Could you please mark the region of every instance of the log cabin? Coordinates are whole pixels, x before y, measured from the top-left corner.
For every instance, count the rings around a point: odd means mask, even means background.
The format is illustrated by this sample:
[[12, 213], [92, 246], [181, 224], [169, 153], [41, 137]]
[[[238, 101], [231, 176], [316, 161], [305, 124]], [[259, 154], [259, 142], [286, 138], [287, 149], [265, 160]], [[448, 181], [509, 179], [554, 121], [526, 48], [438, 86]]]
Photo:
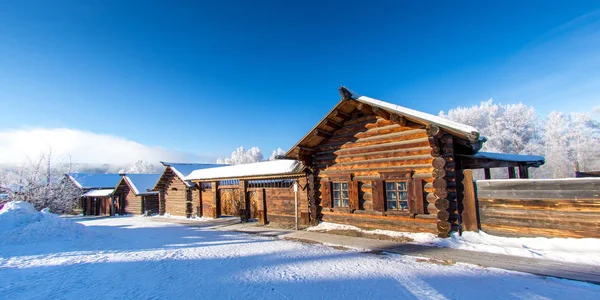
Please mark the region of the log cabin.
[[73, 189], [78, 189], [81, 196], [80, 203], [83, 215], [113, 215], [116, 213], [116, 209], [113, 196], [113, 191], [121, 179], [121, 175], [117, 174], [82, 173], [81, 173], [72, 173], [68, 174], [65, 174], [65, 184], [70, 185]]
[[[259, 224], [276, 223], [289, 223], [298, 220], [298, 224], [308, 225], [308, 194], [304, 167], [298, 160], [283, 159], [278, 160], [195, 170], [188, 175], [185, 179], [197, 183], [198, 187], [197, 204], [202, 215], [206, 217], [217, 218], [223, 216], [239, 216], [243, 219], [256, 219]], [[299, 188], [293, 189], [296, 182]]]
[[199, 197], [196, 184], [191, 181], [185, 179], [192, 171], [197, 170], [225, 166], [221, 164], [180, 163], [161, 162], [165, 168], [153, 190], [159, 192], [159, 214], [162, 215], [184, 216], [189, 217], [194, 216], [202, 216], [199, 204], [199, 200], [194, 201], [195, 198]]
[[113, 193], [117, 204], [117, 210], [120, 215], [130, 214], [135, 215], [144, 215], [157, 214], [159, 210], [159, 192], [153, 190], [161, 175], [162, 174], [121, 174], [121, 178]]
[[464, 175], [462, 170], [475, 169], [485, 169], [487, 178], [490, 168], [507, 168], [510, 178], [517, 178], [517, 169], [520, 178], [527, 178], [529, 167], [537, 167], [544, 163], [544, 157], [479, 152], [485, 140], [475, 128], [436, 116], [354, 93], [342, 86], [339, 91], [342, 99], [303, 138], [286, 153], [286, 157], [300, 161], [305, 167], [308, 190], [308, 205], [310, 225], [316, 225], [321, 221], [349, 224], [364, 228], [436, 233], [441, 237], [448, 237], [451, 232], [461, 230], [465, 222], [477, 222], [474, 211], [476, 203], [463, 203], [463, 193], [473, 193], [463, 185]]

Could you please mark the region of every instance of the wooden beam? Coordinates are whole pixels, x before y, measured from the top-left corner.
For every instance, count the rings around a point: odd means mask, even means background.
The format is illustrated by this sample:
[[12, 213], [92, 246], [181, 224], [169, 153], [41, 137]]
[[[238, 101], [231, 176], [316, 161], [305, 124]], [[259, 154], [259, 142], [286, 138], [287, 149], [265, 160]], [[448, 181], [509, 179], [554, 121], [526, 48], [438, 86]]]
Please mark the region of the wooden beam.
[[342, 128], [343, 126], [342, 124], [334, 121], [328, 118], [322, 123], [325, 125], [333, 128], [336, 129]]
[[519, 178], [526, 179], [530, 178], [529, 177], [528, 167], [526, 166], [519, 166]]
[[484, 168], [485, 178], [486, 179], [491, 179], [491, 172], [490, 168]]
[[463, 187], [463, 201], [462, 199], [463, 209], [461, 214], [462, 226], [463, 231], [472, 231], [476, 232], [478, 231], [477, 204], [475, 197], [474, 183], [473, 181], [472, 170], [463, 170], [463, 177], [462, 181]]
[[335, 110], [334, 113], [335, 116], [341, 118], [345, 120], [349, 120], [351, 117], [352, 116], [339, 110]]
[[374, 106], [373, 108], [372, 106], [372, 111], [377, 115], [385, 119], [390, 119], [390, 114], [385, 110]]
[[315, 129], [313, 132], [314, 135], [321, 137], [328, 138], [332, 136], [332, 133], [324, 131], [319, 129]]
[[403, 117], [397, 114], [391, 114], [390, 116], [390, 120], [402, 126], [405, 126], [407, 124], [407, 120]]
[[426, 129], [428, 136], [436, 137], [440, 137], [442, 134], [443, 133], [440, 127], [435, 125], [434, 125], [431, 124], [426, 126]]
[[516, 177], [516, 172], [514, 167], [509, 167], [508, 170], [508, 174], [509, 178], [513, 179], [518, 177]]

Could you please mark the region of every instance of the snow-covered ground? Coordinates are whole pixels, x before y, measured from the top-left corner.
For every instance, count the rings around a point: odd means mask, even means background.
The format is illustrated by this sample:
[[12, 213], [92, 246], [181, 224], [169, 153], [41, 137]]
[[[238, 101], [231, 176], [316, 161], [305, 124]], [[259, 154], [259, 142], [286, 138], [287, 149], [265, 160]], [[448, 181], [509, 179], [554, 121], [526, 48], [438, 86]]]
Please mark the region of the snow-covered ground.
[[27, 239], [0, 244], [0, 299], [268, 299], [476, 299], [480, 298], [555, 299], [596, 299], [600, 292], [600, 286], [464, 264], [442, 265], [419, 261], [415, 257], [361, 253], [356, 250], [339, 250], [324, 246], [215, 230], [204, 227], [189, 227], [163, 222], [156, 222], [144, 217], [69, 218], [63, 221], [80, 223], [86, 226], [83, 234], [59, 236], [49, 239], [40, 234], [37, 240]]
[[416, 244], [484, 252], [512, 255], [526, 257], [546, 259], [600, 266], [600, 239], [588, 238], [581, 239], [567, 238], [528, 238], [524, 237], [518, 238], [511, 238], [489, 235], [483, 232], [463, 232], [462, 237], [454, 232], [450, 238], [442, 239], [430, 233], [420, 233], [400, 232], [384, 230], [364, 230], [354, 226], [323, 222], [307, 230], [324, 232], [332, 230], [347, 230], [386, 235], [394, 237], [406, 237], [413, 240], [412, 244]]

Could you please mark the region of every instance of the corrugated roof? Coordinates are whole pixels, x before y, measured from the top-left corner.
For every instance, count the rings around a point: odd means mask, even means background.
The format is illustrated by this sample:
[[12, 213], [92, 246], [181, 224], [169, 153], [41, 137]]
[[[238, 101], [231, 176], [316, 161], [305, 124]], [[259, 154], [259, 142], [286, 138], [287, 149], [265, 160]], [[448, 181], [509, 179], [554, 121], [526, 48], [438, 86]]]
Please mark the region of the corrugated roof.
[[128, 174], [124, 176], [130, 184], [136, 195], [143, 194], [153, 194], [158, 192], [152, 191], [152, 190], [162, 174]]
[[121, 175], [117, 174], [86, 173], [70, 173], [68, 175], [79, 188], [86, 189], [111, 188], [115, 188], [121, 179]]

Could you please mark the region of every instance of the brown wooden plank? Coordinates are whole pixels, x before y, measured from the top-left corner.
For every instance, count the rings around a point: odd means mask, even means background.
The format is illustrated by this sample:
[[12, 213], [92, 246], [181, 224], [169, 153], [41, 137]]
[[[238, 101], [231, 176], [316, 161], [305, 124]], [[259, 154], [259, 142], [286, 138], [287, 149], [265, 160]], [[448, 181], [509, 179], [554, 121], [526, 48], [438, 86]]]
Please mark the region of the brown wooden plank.
[[331, 183], [329, 180], [321, 179], [321, 206], [324, 208], [331, 208], [332, 206]]
[[384, 190], [383, 181], [381, 180], [376, 180], [371, 182], [373, 197], [373, 209], [374, 211], [383, 212], [385, 211], [385, 205]]
[[472, 174], [472, 170], [462, 170], [463, 176], [462, 182], [463, 186], [463, 208], [461, 216], [462, 223], [462, 227], [464, 231], [473, 231], [477, 232], [479, 228], [477, 218], [477, 203], [476, 203], [474, 186]]
[[348, 183], [349, 203], [349, 207], [351, 210], [355, 210], [359, 209], [359, 194], [358, 181], [349, 181]]

